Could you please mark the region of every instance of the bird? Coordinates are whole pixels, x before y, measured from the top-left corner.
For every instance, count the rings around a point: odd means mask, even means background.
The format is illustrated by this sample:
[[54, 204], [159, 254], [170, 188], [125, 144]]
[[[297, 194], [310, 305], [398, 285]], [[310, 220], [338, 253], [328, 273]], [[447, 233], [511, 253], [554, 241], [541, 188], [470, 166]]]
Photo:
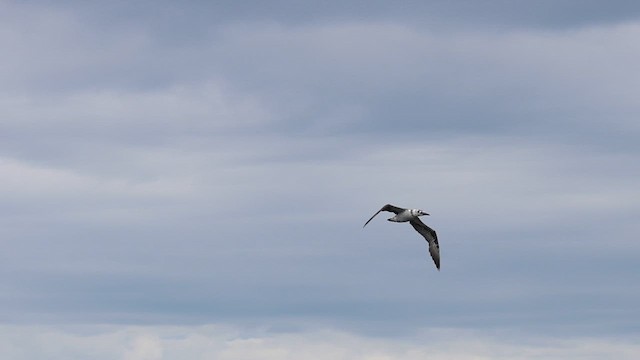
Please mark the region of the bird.
[[440, 270], [440, 256], [438, 239], [435, 231], [420, 220], [418, 216], [431, 215], [420, 209], [407, 209], [398, 207], [390, 204], [386, 204], [379, 210], [364, 224], [363, 228], [377, 215], [383, 211], [393, 212], [396, 215], [388, 219], [388, 221], [395, 222], [409, 222], [415, 230], [425, 238], [429, 245], [429, 252], [439, 272]]

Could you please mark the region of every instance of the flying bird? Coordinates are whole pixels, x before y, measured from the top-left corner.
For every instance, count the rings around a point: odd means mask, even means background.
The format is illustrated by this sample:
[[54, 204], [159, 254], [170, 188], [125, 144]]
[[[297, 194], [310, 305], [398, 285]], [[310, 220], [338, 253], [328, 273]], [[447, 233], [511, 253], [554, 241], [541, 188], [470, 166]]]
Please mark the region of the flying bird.
[[364, 224], [363, 228], [377, 215], [383, 211], [393, 212], [396, 215], [388, 219], [388, 221], [395, 222], [409, 222], [415, 230], [423, 236], [429, 245], [429, 251], [434, 262], [438, 270], [440, 270], [440, 259], [438, 239], [435, 231], [431, 228], [423, 223], [419, 218], [419, 216], [429, 215], [429, 214], [419, 209], [405, 209], [390, 204], [386, 204], [379, 210]]

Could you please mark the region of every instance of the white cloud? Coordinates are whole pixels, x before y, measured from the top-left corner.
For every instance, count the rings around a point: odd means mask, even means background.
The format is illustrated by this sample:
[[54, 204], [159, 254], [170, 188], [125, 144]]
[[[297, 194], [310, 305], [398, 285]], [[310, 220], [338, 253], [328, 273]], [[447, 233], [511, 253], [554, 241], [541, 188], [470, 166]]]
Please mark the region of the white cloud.
[[133, 339], [129, 349], [125, 353], [124, 360], [159, 360], [163, 358], [163, 349], [161, 341], [157, 336], [151, 335], [139, 335]]
[[231, 360], [250, 360], [254, 359], [273, 360], [301, 359], [320, 360], [377, 360], [452, 359], [601, 359], [605, 357], [619, 359], [634, 359], [640, 356], [640, 345], [628, 338], [602, 337], [598, 338], [580, 337], [550, 338], [524, 334], [516, 335], [505, 332], [482, 333], [456, 329], [429, 329], [408, 337], [370, 337], [359, 334], [330, 329], [319, 329], [285, 333], [275, 333], [221, 326], [166, 327], [96, 326], [72, 327], [56, 327], [5, 325], [0, 327], [0, 356], [13, 360], [87, 358], [99, 360], [113, 359], [134, 360], [170, 360], [175, 359], [206, 360], [210, 359]]

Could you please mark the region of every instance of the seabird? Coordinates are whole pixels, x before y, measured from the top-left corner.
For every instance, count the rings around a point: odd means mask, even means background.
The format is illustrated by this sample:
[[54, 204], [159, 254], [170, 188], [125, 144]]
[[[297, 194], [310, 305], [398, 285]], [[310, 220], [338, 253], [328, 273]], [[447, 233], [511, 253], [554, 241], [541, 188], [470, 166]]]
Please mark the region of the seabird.
[[423, 236], [429, 245], [429, 251], [434, 262], [438, 270], [440, 270], [440, 260], [438, 239], [435, 231], [431, 228], [423, 223], [418, 216], [429, 215], [429, 214], [419, 209], [405, 209], [390, 204], [386, 204], [379, 210], [364, 224], [363, 228], [377, 215], [382, 211], [392, 212], [396, 215], [388, 219], [388, 221], [397, 222], [409, 222], [415, 230]]

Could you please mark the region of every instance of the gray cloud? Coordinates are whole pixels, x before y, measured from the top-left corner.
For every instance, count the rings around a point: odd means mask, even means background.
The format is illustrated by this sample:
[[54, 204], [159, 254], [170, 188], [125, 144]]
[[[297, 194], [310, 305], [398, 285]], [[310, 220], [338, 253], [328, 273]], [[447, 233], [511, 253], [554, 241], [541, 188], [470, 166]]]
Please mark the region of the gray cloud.
[[[530, 329], [580, 325], [584, 331], [621, 331], [631, 325], [624, 317], [613, 321], [609, 312], [597, 310], [614, 307], [632, 313], [639, 293], [629, 289], [634, 257], [624, 254], [638, 252], [629, 236], [635, 225], [626, 224], [625, 213], [636, 212], [634, 176], [619, 177], [617, 189], [600, 189], [600, 182], [612, 183], [608, 177], [575, 184], [581, 171], [562, 169], [564, 162], [536, 149], [524, 151], [510, 146], [487, 150], [487, 144], [475, 146], [388, 148], [341, 161], [316, 162], [312, 165], [295, 162], [246, 165], [238, 169], [231, 164], [216, 167], [209, 173], [197, 171], [190, 191], [178, 184], [174, 195], [160, 187], [164, 197], [153, 194], [154, 203], [145, 203], [145, 194], [125, 193], [114, 219], [104, 215], [117, 198], [107, 193], [108, 203], [87, 204], [82, 213], [58, 213], [38, 222], [46, 231], [21, 227], [8, 239], [13, 256], [3, 261], [18, 275], [11, 284], [21, 295], [7, 301], [15, 309], [38, 309], [84, 321], [182, 321], [198, 323], [226, 319], [314, 316], [332, 321], [386, 321], [388, 329], [429, 324], [479, 327], [490, 326], [515, 326], [524, 318]], [[389, 196], [405, 205], [423, 204], [435, 214], [430, 222], [439, 232], [447, 264], [442, 273], [434, 273], [422, 240], [408, 227], [385, 226], [381, 221], [363, 231], [359, 224]], [[410, 160], [398, 161], [397, 154], [409, 150], [423, 155], [423, 162], [398, 188], [395, 171], [412, 166]], [[590, 155], [571, 154], [576, 168], [592, 169]], [[73, 198], [97, 198], [76, 185], [66, 200], [73, 207]], [[610, 248], [602, 249], [602, 239], [592, 234], [607, 233]], [[591, 329], [595, 318], [608, 323], [602, 330]], [[568, 154], [556, 148], [550, 154]], [[579, 306], [573, 304], [575, 297], [582, 298]]]
[[[22, 30], [8, 42], [8, 52], [17, 54], [2, 78], [13, 97], [7, 99], [7, 108], [29, 107], [20, 113], [47, 120], [55, 126], [63, 125], [55, 117], [87, 118], [94, 115], [121, 137], [132, 137], [139, 142], [177, 133], [197, 121], [210, 136], [220, 123], [229, 124], [229, 117], [218, 113], [222, 98], [237, 103], [230, 108], [246, 112], [248, 116], [270, 115], [270, 125], [260, 131], [297, 132], [301, 134], [359, 132], [371, 135], [383, 130], [403, 134], [414, 133], [452, 136], [461, 131], [485, 134], [508, 132], [553, 136], [584, 142], [616, 137], [616, 142], [603, 145], [623, 147], [633, 146], [637, 128], [632, 115], [638, 110], [632, 95], [637, 89], [634, 69], [639, 49], [633, 46], [638, 30], [634, 24], [602, 28], [587, 28], [561, 32], [517, 30], [500, 34], [483, 28], [442, 33], [429, 28], [380, 20], [346, 20], [340, 23], [315, 23], [287, 26], [261, 22], [254, 24], [229, 22], [219, 26], [212, 25], [196, 41], [168, 42], [144, 21], [134, 27], [120, 25], [108, 32], [87, 25], [86, 20], [69, 11], [30, 17], [31, 23], [10, 22], [4, 26]], [[36, 24], [53, 39], [29, 35], [28, 26]], [[57, 109], [75, 109], [77, 101], [88, 106], [85, 112], [71, 114]], [[25, 98], [24, 91], [35, 94], [46, 89], [47, 99]], [[49, 115], [28, 113], [34, 108], [45, 110]], [[125, 130], [114, 126], [113, 122], [130, 124]], [[247, 105], [263, 114], [244, 110]], [[126, 116], [113, 111], [121, 107]]]
[[[179, 9], [167, 3], [148, 12], [133, 5], [70, 3], [64, 5], [3, 3], [2, 40], [7, 55], [0, 76], [0, 165], [2, 282], [0, 316], [6, 322], [175, 324], [313, 322], [386, 336], [434, 326], [482, 329], [511, 328], [529, 332], [632, 335], [640, 292], [634, 288], [638, 225], [637, 104], [637, 24], [631, 20], [633, 7], [623, 14], [614, 7], [597, 17], [590, 2], [561, 21], [533, 19], [548, 11], [548, 2], [529, 3], [521, 9], [506, 9], [500, 32], [488, 24], [492, 18], [467, 1], [452, 5], [416, 4], [391, 11], [382, 2], [359, 14], [355, 3], [303, 9], [314, 16], [291, 18], [297, 10], [277, 1], [271, 9], [198, 3]], [[442, 238], [443, 272], [434, 271], [423, 241], [410, 227], [378, 221], [361, 230], [364, 219], [386, 202], [425, 208], [434, 215], [428, 221]], [[417, 23], [414, 14], [425, 7], [446, 15], [435, 23]]]
[[[99, 25], [108, 26], [114, 22], [119, 25], [141, 24], [152, 28], [170, 41], [184, 42], [201, 32], [211, 23], [248, 22], [270, 21], [291, 25], [324, 22], [335, 22], [368, 19], [396, 22], [408, 22], [413, 24], [437, 27], [484, 27], [492, 29], [529, 28], [546, 28], [559, 29], [617, 23], [636, 20], [640, 12], [640, 6], [630, 0], [618, 0], [605, 3], [594, 0], [583, 1], [569, 0], [554, 1], [548, 0], [534, 2], [494, 0], [480, 3], [466, 0], [445, 2], [435, 1], [409, 1], [399, 5], [380, 0], [372, 1], [327, 1], [320, 4], [301, 3], [289, 0], [277, 0], [268, 4], [258, 1], [248, 1], [240, 3], [229, 1], [215, 2], [199, 1], [177, 4], [169, 1], [155, 2], [92, 4], [75, 1], [54, 2], [57, 7], [80, 12]], [[39, 3], [51, 6], [50, 2], [43, 1]]]

